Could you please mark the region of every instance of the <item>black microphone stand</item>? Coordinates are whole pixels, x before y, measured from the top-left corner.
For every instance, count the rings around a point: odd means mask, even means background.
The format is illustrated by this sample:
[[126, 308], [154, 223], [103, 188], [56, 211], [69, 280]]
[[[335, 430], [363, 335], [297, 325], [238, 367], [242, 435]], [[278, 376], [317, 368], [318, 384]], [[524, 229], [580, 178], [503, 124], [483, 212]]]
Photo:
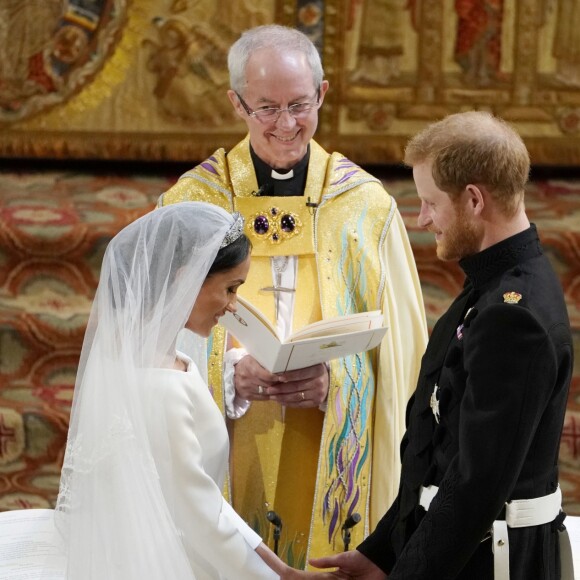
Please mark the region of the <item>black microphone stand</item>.
[[360, 514], [355, 512], [346, 518], [346, 519], [342, 526], [342, 536], [344, 544], [344, 552], [348, 551], [351, 539], [351, 530], [354, 526], [360, 522], [361, 518]]
[[282, 521], [276, 512], [272, 511], [267, 511], [266, 517], [274, 526], [274, 554], [278, 555], [279, 542], [281, 534], [282, 525]]

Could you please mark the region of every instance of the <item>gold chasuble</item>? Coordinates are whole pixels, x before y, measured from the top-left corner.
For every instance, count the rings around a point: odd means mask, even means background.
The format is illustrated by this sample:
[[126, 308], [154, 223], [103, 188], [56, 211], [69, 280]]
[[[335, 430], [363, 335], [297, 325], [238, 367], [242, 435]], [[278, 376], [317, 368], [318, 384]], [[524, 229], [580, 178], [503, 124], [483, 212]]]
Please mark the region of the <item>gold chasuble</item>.
[[[279, 197], [255, 196], [258, 187], [247, 138], [227, 154], [221, 149], [187, 173], [161, 198], [162, 205], [185, 201], [206, 201], [243, 214], [246, 219], [246, 233], [253, 243], [252, 260], [248, 278], [239, 293], [259, 308], [275, 324], [275, 293], [259, 290], [272, 284], [271, 256], [298, 256], [293, 330], [323, 318], [381, 308], [386, 274], [380, 252], [397, 206], [377, 180], [339, 153], [330, 155], [312, 140], [304, 197]], [[267, 511], [274, 510], [283, 522], [278, 554], [291, 565], [304, 568], [307, 558], [344, 551], [342, 524], [353, 512], [361, 515], [361, 523], [352, 529], [351, 548], [360, 543], [369, 532], [370, 492], [377, 357], [376, 350], [330, 362], [330, 385], [326, 410], [285, 408], [274, 402], [254, 402], [245, 416], [231, 422], [232, 461], [231, 465], [232, 503], [237, 512], [272, 546], [272, 526], [266, 518]], [[225, 331], [217, 326], [209, 342], [209, 383], [218, 404], [224, 409], [222, 378]]]

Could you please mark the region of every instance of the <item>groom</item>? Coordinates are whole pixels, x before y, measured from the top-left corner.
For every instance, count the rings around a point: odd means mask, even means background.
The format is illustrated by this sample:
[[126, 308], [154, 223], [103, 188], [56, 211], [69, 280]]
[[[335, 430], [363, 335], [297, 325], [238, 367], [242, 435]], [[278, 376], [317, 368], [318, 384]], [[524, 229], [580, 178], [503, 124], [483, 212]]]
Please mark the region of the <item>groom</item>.
[[406, 147], [405, 162], [411, 166], [421, 204], [418, 225], [434, 234], [440, 260], [458, 261], [466, 276], [464, 289], [435, 326], [422, 362], [418, 385], [407, 409], [408, 425], [402, 444], [402, 473], [398, 496], [372, 533], [354, 551], [310, 561], [316, 567], [339, 567], [336, 578], [415, 580], [447, 578], [470, 580], [539, 580], [572, 579], [570, 545], [562, 525], [561, 492], [558, 483], [558, 452], [573, 364], [573, 348], [567, 311], [560, 282], [540, 244], [537, 228], [527, 220], [523, 195], [529, 172], [529, 156], [520, 136], [504, 122], [484, 112], [467, 112], [450, 116], [419, 133]]

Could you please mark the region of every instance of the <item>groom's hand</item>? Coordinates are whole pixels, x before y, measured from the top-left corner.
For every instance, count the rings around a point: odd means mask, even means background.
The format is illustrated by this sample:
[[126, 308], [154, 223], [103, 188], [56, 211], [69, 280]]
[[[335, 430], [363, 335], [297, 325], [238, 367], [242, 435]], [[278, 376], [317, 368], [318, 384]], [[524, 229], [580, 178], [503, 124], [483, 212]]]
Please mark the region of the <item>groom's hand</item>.
[[326, 557], [309, 559], [309, 564], [317, 568], [325, 569], [328, 568], [339, 568], [332, 573], [334, 578], [341, 579], [381, 580], [385, 580], [388, 576], [364, 555], [356, 550], [349, 551]]

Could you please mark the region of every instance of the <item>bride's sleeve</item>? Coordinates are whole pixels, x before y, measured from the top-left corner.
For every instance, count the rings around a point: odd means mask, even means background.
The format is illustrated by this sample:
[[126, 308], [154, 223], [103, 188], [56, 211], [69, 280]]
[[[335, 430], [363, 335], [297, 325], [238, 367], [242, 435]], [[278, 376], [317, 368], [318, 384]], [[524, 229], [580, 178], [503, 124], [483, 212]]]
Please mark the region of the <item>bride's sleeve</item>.
[[[209, 565], [219, 571], [222, 577], [239, 580], [270, 579], [279, 577], [264, 562], [255, 551], [262, 539], [243, 520], [223, 498], [220, 488], [204, 469], [202, 462], [202, 451], [196, 432], [195, 409], [187, 388], [177, 388], [173, 385], [170, 393], [166, 392], [164, 408], [169, 439], [170, 458], [165, 458], [163, 471], [169, 470], [164, 484], [171, 487], [170, 509], [183, 540], [189, 558], [195, 567], [204, 568]], [[184, 378], [191, 373], [184, 373]]]

